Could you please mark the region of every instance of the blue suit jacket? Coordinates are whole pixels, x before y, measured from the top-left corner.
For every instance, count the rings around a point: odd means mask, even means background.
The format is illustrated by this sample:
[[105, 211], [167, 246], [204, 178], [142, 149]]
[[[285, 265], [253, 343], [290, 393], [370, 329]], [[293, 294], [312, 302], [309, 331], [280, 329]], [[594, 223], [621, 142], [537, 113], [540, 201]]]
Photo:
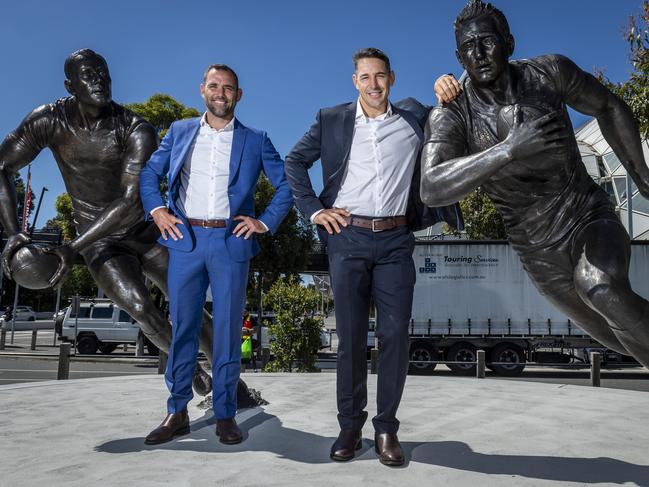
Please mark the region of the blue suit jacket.
[[[226, 244], [231, 259], [242, 262], [251, 258], [259, 251], [259, 246], [254, 236], [247, 240], [233, 235], [232, 231], [238, 222], [231, 219], [237, 215], [255, 216], [254, 203], [254, 195], [257, 182], [262, 169], [276, 190], [275, 195], [263, 214], [257, 218], [267, 226], [271, 233], [275, 232], [292, 205], [292, 200], [284, 171], [284, 163], [265, 133], [245, 126], [235, 119], [229, 171], [228, 195], [231, 215], [228, 220]], [[177, 226], [183, 234], [184, 239], [158, 239], [161, 244], [173, 249], [190, 252], [195, 246], [195, 237], [186, 215], [181, 212], [176, 204], [179, 194], [181, 169], [187, 157], [200, 128], [200, 118], [194, 118], [174, 122], [157, 150], [152, 156], [140, 174], [140, 193], [145, 213], [150, 219], [150, 210], [160, 206], [165, 206], [160, 190], [160, 183], [165, 174], [168, 178], [169, 192], [168, 205], [170, 211], [185, 223]]]

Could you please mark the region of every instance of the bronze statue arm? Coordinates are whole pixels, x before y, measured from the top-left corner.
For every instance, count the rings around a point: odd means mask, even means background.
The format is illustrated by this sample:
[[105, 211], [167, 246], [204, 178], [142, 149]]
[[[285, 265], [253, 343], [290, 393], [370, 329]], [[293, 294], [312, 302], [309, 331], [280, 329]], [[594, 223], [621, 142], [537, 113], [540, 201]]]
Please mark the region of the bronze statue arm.
[[566, 101], [569, 106], [582, 113], [596, 117], [603, 135], [622, 164], [631, 176], [643, 196], [649, 199], [649, 171], [644, 158], [638, 125], [629, 106], [604, 86], [590, 74], [584, 72], [570, 60], [562, 56], [557, 56], [558, 65], [563, 78], [571, 80], [566, 83]]
[[429, 206], [441, 206], [453, 204], [481, 185], [506, 165], [517, 159], [522, 159], [544, 151], [560, 147], [566, 141], [565, 125], [561, 118], [561, 112], [553, 112], [534, 120], [523, 120], [522, 110], [516, 105], [514, 111], [514, 124], [505, 140], [481, 152], [466, 156], [465, 139], [463, 124], [456, 115], [451, 113], [448, 108], [436, 108], [430, 114], [426, 128], [426, 140], [422, 152], [422, 176], [420, 189], [422, 201]]
[[46, 105], [36, 109], [27, 116], [15, 130], [8, 135], [0, 145], [0, 223], [7, 234], [7, 242], [2, 253], [2, 266], [6, 276], [11, 279], [9, 263], [14, 253], [23, 246], [29, 244], [31, 240], [27, 234], [22, 232], [19, 225], [17, 208], [18, 204], [13, 179], [14, 174], [29, 164], [48, 143], [52, 131], [51, 116], [51, 106]]

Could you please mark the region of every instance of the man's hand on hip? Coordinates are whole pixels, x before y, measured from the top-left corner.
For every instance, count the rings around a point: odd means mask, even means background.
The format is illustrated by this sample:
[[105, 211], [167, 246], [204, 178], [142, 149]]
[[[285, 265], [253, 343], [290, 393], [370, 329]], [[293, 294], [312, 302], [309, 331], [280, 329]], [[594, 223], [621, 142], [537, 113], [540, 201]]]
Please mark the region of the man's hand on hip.
[[159, 229], [164, 240], [168, 240], [169, 236], [175, 241], [184, 237], [176, 225], [179, 224], [183, 224], [182, 220], [171, 214], [167, 208], [159, 208], [150, 213], [155, 223]]
[[243, 215], [238, 215], [233, 218], [233, 220], [240, 221], [234, 229], [233, 234], [237, 237], [244, 236], [244, 239], [248, 239], [255, 233], [263, 234], [267, 232], [268, 228], [260, 221], [252, 217]]
[[347, 227], [348, 225], [346, 218], [351, 215], [348, 211], [342, 208], [331, 208], [320, 211], [313, 219], [313, 222], [324, 227], [329, 234], [340, 233], [341, 229], [340, 227]]

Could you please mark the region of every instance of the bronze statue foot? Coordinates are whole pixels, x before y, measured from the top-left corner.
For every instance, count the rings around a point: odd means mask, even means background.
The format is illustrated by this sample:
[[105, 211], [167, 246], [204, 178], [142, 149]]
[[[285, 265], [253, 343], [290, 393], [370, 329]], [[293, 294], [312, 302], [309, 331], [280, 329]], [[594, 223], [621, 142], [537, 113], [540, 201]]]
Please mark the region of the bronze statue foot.
[[196, 369], [193, 377], [192, 382], [193, 389], [196, 394], [201, 396], [205, 396], [212, 391], [212, 380], [208, 372], [204, 370], [201, 364], [197, 363]]

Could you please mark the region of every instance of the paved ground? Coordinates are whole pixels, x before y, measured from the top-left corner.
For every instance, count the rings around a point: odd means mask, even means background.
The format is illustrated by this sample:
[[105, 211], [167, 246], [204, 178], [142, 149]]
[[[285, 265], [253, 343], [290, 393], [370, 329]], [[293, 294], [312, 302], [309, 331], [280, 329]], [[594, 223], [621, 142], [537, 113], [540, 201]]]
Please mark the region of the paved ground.
[[[404, 468], [393, 469], [380, 465], [374, 455], [371, 426], [366, 426], [364, 446], [356, 460], [341, 464], [328, 460], [328, 450], [337, 432], [334, 395], [335, 374], [247, 374], [247, 384], [261, 391], [270, 405], [240, 412], [237, 418], [247, 438], [243, 444], [229, 447], [218, 443], [210, 414], [191, 403], [192, 433], [167, 445], [144, 446], [142, 437], [162, 419], [166, 392], [161, 376], [138, 376], [46, 382], [0, 386], [0, 486], [104, 486], [108, 485], [247, 486], [426, 485], [459, 487], [498, 486], [649, 485], [649, 393], [573, 386], [449, 377], [409, 377], [400, 413], [402, 424], [400, 436], [409, 460]], [[369, 394], [374, 398], [376, 376], [369, 376]], [[373, 399], [368, 410], [373, 415]]]

